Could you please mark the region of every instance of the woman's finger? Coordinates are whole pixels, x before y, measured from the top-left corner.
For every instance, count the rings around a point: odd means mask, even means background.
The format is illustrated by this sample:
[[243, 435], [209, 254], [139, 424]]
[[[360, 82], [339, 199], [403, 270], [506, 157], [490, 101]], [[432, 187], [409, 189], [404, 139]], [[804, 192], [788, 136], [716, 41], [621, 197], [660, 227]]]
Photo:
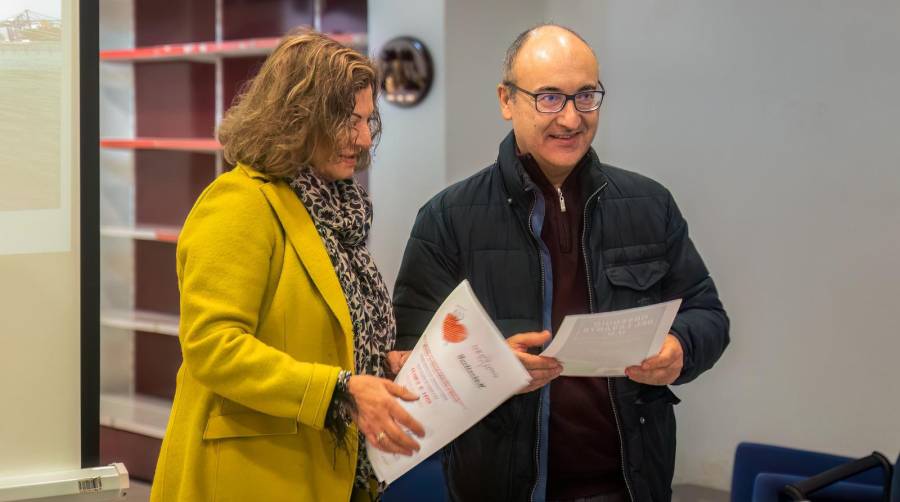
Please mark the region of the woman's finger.
[[386, 417], [380, 424], [387, 437], [394, 443], [405, 451], [409, 452], [408, 454], [419, 450], [419, 444], [408, 434], [390, 417]]
[[414, 419], [405, 409], [394, 402], [390, 410], [390, 415], [396, 422], [410, 430], [418, 436], [423, 438], [425, 434], [425, 430], [421, 423]]
[[379, 432], [367, 437], [368, 443], [378, 449], [390, 453], [399, 453], [399, 448], [388, 438], [387, 434], [380, 430]]
[[382, 431], [381, 432], [366, 437], [367, 442], [378, 449], [390, 453], [396, 453], [409, 455], [408, 450], [400, 446], [390, 438], [387, 434]]
[[402, 399], [408, 401], [414, 401], [419, 399], [419, 396], [410, 390], [403, 386], [390, 381], [386, 381], [385, 386], [389, 393]]

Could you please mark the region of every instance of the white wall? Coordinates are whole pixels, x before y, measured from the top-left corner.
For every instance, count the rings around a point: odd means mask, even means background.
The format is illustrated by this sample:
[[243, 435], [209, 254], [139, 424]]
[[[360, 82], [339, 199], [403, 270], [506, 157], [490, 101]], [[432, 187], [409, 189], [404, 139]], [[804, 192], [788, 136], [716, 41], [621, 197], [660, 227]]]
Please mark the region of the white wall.
[[900, 294], [900, 149], [897, 120], [900, 115], [900, 4], [888, 1], [847, 2], [838, 0], [709, 1], [547, 0], [547, 13], [581, 32], [597, 49], [607, 90], [596, 146], [602, 159], [658, 178], [673, 191], [691, 225], [692, 235], [713, 274], [732, 319], [732, 344], [717, 367], [698, 381], [678, 389], [679, 446], [676, 481], [728, 487], [734, 446], [741, 440], [754, 440], [854, 455], [877, 449], [894, 458], [900, 450], [900, 396], [897, 389], [900, 331], [894, 318]]
[[413, 2], [398, 0], [368, 0], [368, 35], [370, 55], [375, 56], [386, 41], [398, 36], [412, 36], [421, 40], [429, 49], [435, 69], [436, 78], [426, 99], [416, 108], [403, 109], [390, 105], [382, 98], [379, 103], [384, 131], [369, 172], [369, 185], [374, 206], [374, 220], [369, 246], [391, 290], [398, 270], [403, 249], [418, 208], [434, 193], [443, 188], [445, 181], [446, 94], [444, 0], [424, 0]]
[[402, 34], [419, 35], [433, 52], [438, 74], [434, 92], [421, 107], [407, 111], [383, 105], [385, 132], [371, 174], [376, 216], [372, 247], [389, 284], [393, 281], [415, 212], [434, 192], [490, 163], [507, 125], [499, 119], [493, 95], [503, 51], [520, 30], [545, 18], [569, 25], [580, 32], [597, 50], [608, 92], [595, 145], [602, 159], [658, 178], [673, 191], [691, 225], [692, 234], [716, 280], [733, 322], [733, 343], [717, 367], [696, 382], [675, 390], [685, 400], [679, 407], [679, 448], [676, 481], [728, 488], [734, 448], [739, 441], [756, 440], [860, 456], [876, 448], [893, 457], [900, 449], [900, 400], [895, 386], [900, 334], [890, 315], [900, 297], [900, 169], [897, 120], [900, 115], [900, 57], [900, 4], [888, 1], [796, 0], [792, 2], [573, 0], [489, 3], [428, 1], [424, 2], [370, 2], [370, 45], [374, 52], [387, 38]]
[[414, 2], [399, 0], [369, 0], [368, 10], [369, 52], [374, 56], [386, 41], [398, 36], [414, 36], [423, 41], [430, 51], [435, 67], [435, 81], [427, 98], [417, 107], [405, 110], [380, 101], [384, 132], [369, 174], [370, 189], [374, 204], [375, 218], [369, 245], [391, 290], [417, 210], [435, 194], [451, 183], [463, 179], [491, 163], [496, 158], [498, 145], [510, 128], [499, 116], [495, 87], [500, 79], [500, 68], [504, 52], [515, 36], [526, 27], [542, 20], [544, 0], [504, 0], [486, 3], [474, 0], [425, 0]]
[[[7, 207], [0, 211], [6, 222], [37, 221], [27, 229], [42, 238], [49, 228], [47, 212], [65, 223], [66, 232], [29, 242], [31, 236], [8, 231], [0, 233], [0, 401], [0, 478], [15, 477], [80, 467], [80, 291], [80, 218], [78, 57], [78, 2], [65, 2], [61, 5], [62, 37], [58, 46], [47, 44], [43, 53], [36, 51], [26, 53], [32, 60], [8, 48], [0, 52], [0, 68], [14, 71], [2, 71], [0, 91], [0, 120], [9, 127], [14, 119], [19, 129], [9, 134], [0, 134], [0, 151], [27, 151], [13, 167], [31, 174], [43, 172], [45, 183], [24, 182], [15, 186], [25, 203], [33, 196], [47, 204], [34, 210], [25, 205]], [[48, 201], [44, 197], [46, 189], [53, 187], [59, 195]], [[42, 149], [58, 149], [58, 155], [50, 154]]]
[[[135, 221], [134, 166], [134, 152], [128, 150], [100, 149], [100, 225], [133, 226]], [[129, 63], [100, 63], [100, 138], [129, 138], [135, 136], [134, 66]], [[101, 237], [101, 309], [133, 310], [134, 304], [134, 240], [111, 237]], [[134, 335], [129, 331], [101, 326], [101, 393], [129, 394], [133, 389]], [[99, 40], [100, 50], [134, 47], [134, 24], [133, 1], [101, 0], [99, 6], [100, 25]]]
[[501, 79], [502, 62], [507, 48], [519, 33], [532, 25], [542, 22], [543, 0], [510, 0], [486, 2], [458, 1], [447, 2], [446, 19], [448, 36], [447, 51], [447, 118], [446, 183], [450, 184], [462, 180], [494, 162], [497, 157], [499, 144], [512, 128], [500, 115], [496, 88]]

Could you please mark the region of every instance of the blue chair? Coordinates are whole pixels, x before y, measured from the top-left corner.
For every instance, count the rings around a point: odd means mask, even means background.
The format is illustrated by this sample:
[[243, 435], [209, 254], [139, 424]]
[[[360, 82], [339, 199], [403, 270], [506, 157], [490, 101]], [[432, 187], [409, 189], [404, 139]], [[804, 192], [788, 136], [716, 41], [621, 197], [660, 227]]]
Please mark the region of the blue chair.
[[891, 502], [900, 502], [900, 456], [899, 454], [894, 467], [894, 473], [891, 486]]
[[787, 500], [839, 501], [856, 502], [900, 502], [900, 469], [894, 469], [886, 458], [877, 452], [861, 459], [857, 459], [803, 450], [753, 443], [740, 443], [736, 451], [732, 482], [731, 502], [773, 502]]
[[441, 463], [441, 452], [440, 450], [389, 485], [382, 499], [383, 502], [446, 502], [448, 498]]

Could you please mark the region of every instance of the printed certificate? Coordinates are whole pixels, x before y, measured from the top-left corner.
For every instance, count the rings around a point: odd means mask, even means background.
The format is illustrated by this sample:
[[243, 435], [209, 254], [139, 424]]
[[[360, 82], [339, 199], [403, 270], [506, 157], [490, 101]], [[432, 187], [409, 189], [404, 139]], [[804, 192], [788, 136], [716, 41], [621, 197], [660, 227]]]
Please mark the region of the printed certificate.
[[386, 453], [367, 444], [368, 454], [379, 480], [390, 483], [454, 439], [530, 382], [530, 377], [474, 295], [468, 281], [463, 281], [448, 297], [437, 311], [395, 380], [419, 395], [419, 400], [412, 402], [397, 400], [425, 429], [425, 437], [416, 439], [420, 445], [420, 450], [411, 456]]
[[562, 375], [591, 377], [614, 376], [624, 376], [624, 368], [639, 364], [645, 359], [658, 353], [678, 311], [681, 299], [637, 308], [595, 314], [573, 315], [566, 316], [553, 340], [541, 355], [556, 358], [564, 366]]

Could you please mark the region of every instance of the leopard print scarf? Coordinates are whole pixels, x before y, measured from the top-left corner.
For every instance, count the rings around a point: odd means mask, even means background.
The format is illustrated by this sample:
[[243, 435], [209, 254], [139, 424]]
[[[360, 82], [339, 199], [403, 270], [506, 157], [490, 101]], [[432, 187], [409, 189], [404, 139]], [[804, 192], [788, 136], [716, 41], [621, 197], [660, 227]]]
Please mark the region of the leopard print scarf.
[[[355, 364], [355, 373], [386, 377], [386, 353], [393, 348], [396, 336], [396, 326], [389, 292], [366, 246], [366, 240], [373, 218], [371, 202], [365, 190], [352, 180], [326, 182], [314, 174], [311, 169], [303, 169], [291, 180], [291, 186], [310, 214], [321, 237], [334, 267], [348, 305], [353, 324]], [[369, 490], [369, 480], [375, 478], [373, 469], [366, 455], [364, 436], [360, 433], [355, 485]]]

